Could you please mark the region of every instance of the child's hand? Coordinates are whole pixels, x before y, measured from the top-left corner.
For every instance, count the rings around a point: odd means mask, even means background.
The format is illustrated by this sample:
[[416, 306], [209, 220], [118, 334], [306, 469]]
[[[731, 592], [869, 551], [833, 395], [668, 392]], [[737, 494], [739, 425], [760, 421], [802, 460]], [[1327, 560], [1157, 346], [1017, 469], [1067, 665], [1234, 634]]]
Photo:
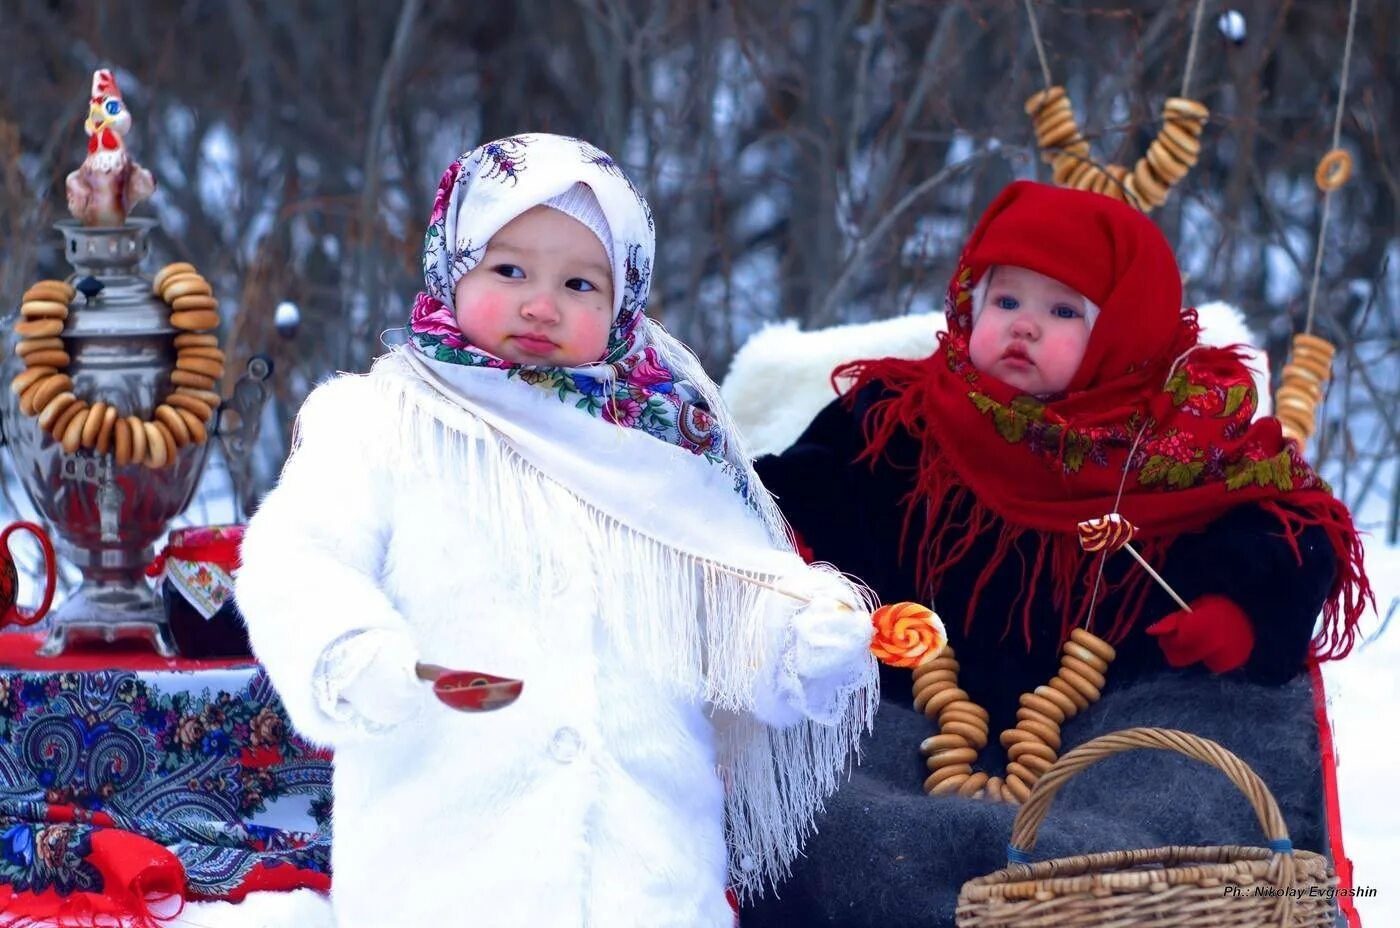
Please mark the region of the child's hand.
[[[380, 631], [366, 633], [348, 643], [352, 647], [361, 648], [370, 653], [361, 670], [341, 687], [337, 697], [356, 714], [377, 728], [387, 728], [401, 723], [417, 713], [424, 701], [424, 685], [415, 674], [416, 650], [407, 636]], [[365, 654], [353, 656], [365, 660]]]
[[1155, 636], [1170, 666], [1179, 668], [1202, 662], [1214, 673], [1223, 673], [1240, 668], [1248, 659], [1254, 647], [1254, 631], [1247, 615], [1229, 598], [1219, 595], [1207, 595], [1194, 600], [1191, 611], [1181, 610], [1170, 614], [1147, 628], [1147, 633]]
[[793, 626], [797, 637], [794, 668], [800, 677], [813, 680], [850, 676], [868, 660], [872, 632], [869, 613], [837, 598], [822, 594], [799, 610], [793, 618]]

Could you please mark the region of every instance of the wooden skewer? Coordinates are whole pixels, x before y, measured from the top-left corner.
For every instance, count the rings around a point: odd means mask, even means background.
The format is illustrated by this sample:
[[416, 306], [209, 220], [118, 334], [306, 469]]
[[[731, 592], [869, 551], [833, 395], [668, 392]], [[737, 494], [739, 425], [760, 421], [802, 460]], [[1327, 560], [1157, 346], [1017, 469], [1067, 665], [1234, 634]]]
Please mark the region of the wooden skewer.
[[1124, 544], [1123, 549], [1133, 556], [1138, 562], [1149, 574], [1175, 601], [1185, 611], [1192, 611], [1189, 606], [1176, 592], [1130, 544]]
[[743, 579], [753, 584], [773, 591], [806, 604], [812, 603], [812, 598], [786, 589], [777, 585], [757, 578], [751, 575], [725, 566], [713, 561], [707, 560], [703, 562], [709, 567], [723, 573]]

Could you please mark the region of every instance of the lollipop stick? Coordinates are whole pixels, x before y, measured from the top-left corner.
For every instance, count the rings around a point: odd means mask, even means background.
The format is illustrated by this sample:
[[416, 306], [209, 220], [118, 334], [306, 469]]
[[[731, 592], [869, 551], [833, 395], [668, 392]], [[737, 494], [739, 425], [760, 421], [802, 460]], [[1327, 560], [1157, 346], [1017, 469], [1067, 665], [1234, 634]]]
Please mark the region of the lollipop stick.
[[713, 569], [745, 580], [753, 584], [773, 591], [804, 603], [812, 603], [812, 598], [786, 589], [776, 585], [759, 579], [753, 576], [724, 566], [712, 561], [705, 561], [706, 565]]
[[1124, 544], [1123, 549], [1133, 556], [1138, 562], [1149, 574], [1176, 602], [1184, 610], [1191, 611], [1189, 606], [1176, 592], [1130, 544]]

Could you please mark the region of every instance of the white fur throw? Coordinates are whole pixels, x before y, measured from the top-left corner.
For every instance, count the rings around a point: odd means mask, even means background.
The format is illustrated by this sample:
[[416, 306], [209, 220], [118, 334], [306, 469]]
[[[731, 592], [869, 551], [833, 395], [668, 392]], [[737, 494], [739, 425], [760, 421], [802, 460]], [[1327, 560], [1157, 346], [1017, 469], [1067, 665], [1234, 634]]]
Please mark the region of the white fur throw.
[[[946, 324], [942, 312], [904, 316], [875, 322], [850, 324], [809, 332], [800, 332], [795, 321], [767, 325], [748, 340], [735, 355], [721, 390], [754, 456], [785, 451], [801, 434], [817, 413], [835, 397], [828, 378], [835, 366], [850, 360], [888, 356], [915, 358], [927, 356], [935, 347], [937, 334]], [[1243, 344], [1253, 346], [1250, 362], [1260, 400], [1257, 416], [1272, 412], [1267, 358], [1237, 308], [1222, 302], [1211, 302], [1198, 307], [1203, 342], [1216, 345]]]

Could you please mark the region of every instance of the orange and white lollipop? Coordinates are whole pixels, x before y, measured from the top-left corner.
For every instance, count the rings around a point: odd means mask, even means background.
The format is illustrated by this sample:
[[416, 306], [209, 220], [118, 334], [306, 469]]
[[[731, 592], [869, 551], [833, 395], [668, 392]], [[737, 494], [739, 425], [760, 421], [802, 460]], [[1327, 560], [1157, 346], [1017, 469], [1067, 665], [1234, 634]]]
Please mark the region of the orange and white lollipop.
[[1183, 610], [1190, 611], [1190, 607], [1184, 600], [1130, 543], [1136, 531], [1135, 526], [1116, 511], [1103, 516], [1078, 523], [1079, 540], [1082, 548], [1088, 552], [1104, 551], [1108, 553], [1123, 550], [1132, 556], [1146, 571], [1175, 601]]
[[1104, 516], [1084, 521], [1078, 523], [1078, 533], [1081, 546], [1085, 551], [1116, 551], [1127, 545], [1133, 537], [1136, 530], [1133, 524], [1116, 512], [1112, 512]]
[[923, 605], [912, 602], [900, 602], [879, 607], [872, 615], [872, 623], [875, 629], [871, 644], [871, 652], [882, 662], [895, 667], [911, 668], [938, 656], [946, 646], [947, 638], [945, 627], [937, 614]]

